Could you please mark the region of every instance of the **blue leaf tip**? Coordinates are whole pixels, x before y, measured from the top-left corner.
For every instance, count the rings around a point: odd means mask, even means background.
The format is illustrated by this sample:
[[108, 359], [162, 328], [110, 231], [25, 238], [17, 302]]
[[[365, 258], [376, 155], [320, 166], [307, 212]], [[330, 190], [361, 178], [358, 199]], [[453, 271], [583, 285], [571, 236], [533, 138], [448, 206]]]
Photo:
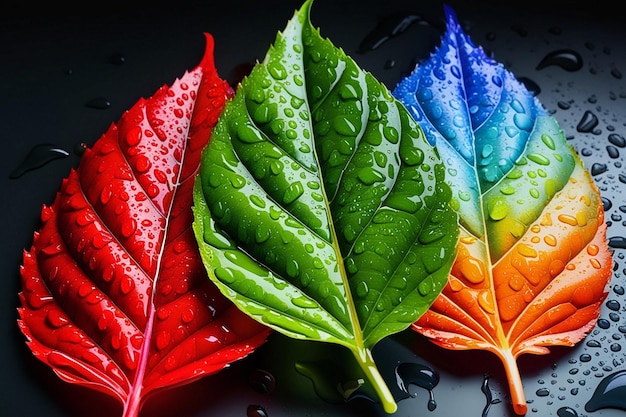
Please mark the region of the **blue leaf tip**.
[[456, 13], [452, 6], [447, 5], [449, 4], [444, 4], [443, 6], [444, 10], [445, 18], [448, 30], [457, 33], [461, 30], [459, 22], [457, 18]]

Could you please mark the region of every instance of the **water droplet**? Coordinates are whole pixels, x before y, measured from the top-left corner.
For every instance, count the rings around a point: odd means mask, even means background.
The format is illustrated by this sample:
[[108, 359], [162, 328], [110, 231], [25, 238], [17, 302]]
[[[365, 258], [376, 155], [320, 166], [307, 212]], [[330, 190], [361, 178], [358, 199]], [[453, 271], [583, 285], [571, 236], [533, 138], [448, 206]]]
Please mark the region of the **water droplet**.
[[120, 279], [120, 288], [121, 292], [125, 295], [131, 292], [135, 287], [135, 282], [130, 276], [126, 275]]
[[591, 111], [586, 110], [583, 115], [576, 127], [577, 131], [581, 133], [592, 133], [599, 123], [597, 116]]
[[9, 178], [15, 179], [20, 177], [27, 172], [41, 167], [54, 160], [69, 157], [69, 152], [54, 145], [50, 144], [41, 144], [33, 147], [22, 162], [9, 174]]
[[265, 223], [261, 223], [263, 224], [259, 224], [255, 231], [254, 235], [256, 243], [263, 243], [267, 241], [271, 236], [271, 228]]
[[594, 340], [589, 340], [586, 342], [586, 346], [594, 348], [598, 348], [602, 346], [601, 345], [598, 341]]
[[260, 369], [256, 369], [248, 376], [248, 382], [250, 385], [256, 392], [264, 394], [274, 392], [276, 384], [275, 378], [270, 372]]
[[616, 79], [622, 79], [622, 75], [621, 71], [617, 68], [612, 68], [610, 72], [612, 76]]
[[601, 381], [595, 390], [591, 398], [585, 405], [585, 411], [592, 412], [605, 408], [613, 408], [626, 410], [626, 371], [622, 370], [609, 375]]
[[84, 283], [79, 286], [77, 293], [79, 297], [84, 298], [91, 294], [96, 289], [93, 284], [89, 283]]
[[378, 171], [372, 168], [364, 168], [359, 171], [358, 177], [361, 182], [366, 185], [371, 185], [375, 183], [384, 181], [385, 176]]
[[518, 253], [523, 256], [529, 258], [536, 258], [538, 255], [537, 251], [531, 246], [527, 244], [523, 243], [519, 243], [521, 244], [518, 244], [517, 249]]
[[135, 158], [134, 163], [135, 169], [140, 173], [144, 173], [148, 171], [151, 168], [152, 164], [148, 158], [144, 155], [139, 155]]
[[425, 365], [416, 363], [410, 363], [400, 363], [395, 370], [397, 384], [400, 389], [412, 397], [417, 395], [409, 392], [409, 385], [416, 385], [427, 390], [429, 393], [428, 409], [433, 412], [436, 408], [437, 404], [434, 398], [433, 389], [439, 384], [439, 374], [433, 369]]
[[610, 237], [609, 239], [609, 243], [608, 243], [610, 247], [618, 249], [626, 249], [626, 237], [621, 237], [617, 236], [619, 237]]
[[52, 309], [47, 312], [46, 318], [46, 322], [54, 328], [59, 328], [64, 326], [70, 323], [68, 319], [60, 310]]
[[505, 200], [497, 199], [497, 200], [490, 202], [488, 209], [490, 218], [495, 221], [498, 221], [503, 219], [508, 215], [509, 207]]
[[97, 97], [85, 103], [86, 106], [91, 108], [105, 110], [103, 109], [107, 109], [111, 107], [111, 102], [107, 99], [103, 97]]
[[510, 28], [514, 31], [521, 37], [527, 37], [528, 35], [528, 29], [520, 25], [514, 25]]
[[481, 385], [481, 391], [485, 396], [486, 403], [484, 408], [483, 409], [482, 413], [482, 417], [487, 417], [489, 409], [493, 403], [493, 395], [490, 388], [489, 383], [489, 379], [488, 375], [484, 374], [483, 381]]
[[473, 284], [477, 284], [483, 282], [486, 276], [484, 263], [478, 259], [470, 256], [466, 256], [458, 259], [458, 267], [464, 278]]
[[616, 147], [611, 145], [607, 145], [606, 148], [608, 155], [610, 158], [615, 159], [619, 158], [619, 151]]
[[396, 64], [395, 60], [391, 59], [388, 59], [385, 63], [383, 67], [385, 69], [390, 69], [394, 68]]
[[511, 185], [507, 183], [503, 183], [500, 188], [500, 192], [505, 195], [513, 195], [515, 192], [515, 188]]
[[548, 53], [540, 62], [535, 69], [540, 70], [549, 66], [557, 66], [567, 71], [577, 71], [581, 69], [583, 65], [583, 60], [581, 55], [576, 51], [569, 49], [560, 49]]
[[614, 145], [618, 147], [622, 148], [626, 147], [626, 137], [625, 139], [622, 135], [615, 133], [611, 133], [608, 137], [609, 142]]
[[181, 312], [181, 321], [186, 324], [190, 323], [194, 320], [195, 316], [195, 311], [190, 307], [185, 309]]
[[414, 23], [423, 20], [420, 16], [402, 13], [396, 13], [383, 18], [373, 30], [366, 35], [359, 45], [359, 52], [363, 53], [374, 50], [390, 39], [400, 34], [410, 27]]
[[573, 409], [569, 407], [562, 407], [557, 410], [557, 416], [560, 417], [578, 417], [578, 413]]
[[301, 297], [293, 298], [291, 301], [295, 306], [303, 308], [313, 308], [318, 307], [318, 306], [317, 302], [307, 297], [303, 296]]
[[304, 186], [299, 181], [292, 184], [285, 189], [283, 196], [283, 202], [286, 204], [290, 204], [301, 196], [304, 192]]
[[97, 325], [99, 330], [104, 331], [108, 328], [109, 324], [113, 321], [114, 317], [114, 314], [110, 311], [108, 310], [104, 310], [98, 320]]
[[550, 159], [545, 156], [540, 154], [534, 153], [532, 153], [527, 156], [529, 160], [536, 163], [540, 165], [547, 166], [550, 164]]
[[122, 223], [121, 232], [123, 237], [127, 238], [133, 235], [135, 232], [137, 228], [137, 224], [135, 219], [129, 218], [131, 219], [127, 219]]
[[247, 406], [246, 415], [248, 417], [268, 417], [268, 413], [267, 412], [261, 405], [251, 404]]
[[608, 166], [604, 163], [593, 163], [590, 171], [593, 176], [599, 175], [606, 172], [608, 170]]
[[287, 76], [287, 71], [283, 65], [278, 61], [271, 61], [267, 66], [268, 71], [273, 78], [277, 80], [284, 80]]
[[368, 285], [366, 281], [359, 281], [356, 287], [356, 295], [360, 298], [364, 298], [368, 295], [369, 291], [369, 289]]
[[109, 62], [114, 65], [121, 65], [126, 62], [126, 60], [125, 56], [119, 53], [115, 53], [109, 57]]
[[161, 351], [166, 348], [169, 344], [171, 340], [171, 333], [167, 331], [162, 331], [157, 335], [155, 343], [156, 343], [157, 350]]

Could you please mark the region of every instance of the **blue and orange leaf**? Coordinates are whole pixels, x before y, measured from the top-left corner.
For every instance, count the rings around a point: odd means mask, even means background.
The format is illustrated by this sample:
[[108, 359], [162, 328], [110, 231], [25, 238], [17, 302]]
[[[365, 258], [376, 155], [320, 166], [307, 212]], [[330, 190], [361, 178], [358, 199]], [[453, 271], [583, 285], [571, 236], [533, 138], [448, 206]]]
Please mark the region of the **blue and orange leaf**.
[[461, 229], [458, 253], [447, 285], [427, 313], [414, 323], [413, 328], [439, 345], [451, 349], [479, 349], [493, 352], [503, 363], [508, 376], [514, 411], [520, 415], [528, 411], [516, 359], [523, 353], [547, 354], [551, 345], [573, 345], [585, 337], [598, 318], [612, 272], [612, 255], [608, 248], [603, 207], [599, 191], [577, 153], [567, 142], [563, 131], [538, 100], [504, 66], [490, 58], [462, 30], [452, 9], [446, 8], [447, 28], [440, 45], [428, 59], [418, 64], [413, 73], [399, 83], [393, 93], [409, 110], [425, 132], [431, 144], [437, 147], [448, 170], [447, 180], [453, 191], [452, 204], [459, 214]]

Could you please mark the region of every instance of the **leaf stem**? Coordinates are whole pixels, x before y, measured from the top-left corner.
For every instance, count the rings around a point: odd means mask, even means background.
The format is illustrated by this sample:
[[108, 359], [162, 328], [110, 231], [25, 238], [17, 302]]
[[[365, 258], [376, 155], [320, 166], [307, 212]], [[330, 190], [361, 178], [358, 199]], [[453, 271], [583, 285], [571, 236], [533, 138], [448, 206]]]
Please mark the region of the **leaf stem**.
[[510, 350], [501, 350], [500, 353], [501, 358], [504, 365], [509, 387], [513, 407], [516, 414], [522, 416], [527, 413], [527, 407], [526, 400], [520, 373], [516, 363], [516, 359], [512, 354]]
[[397, 410], [397, 406], [396, 401], [379, 371], [373, 359], [370, 349], [363, 348], [352, 350], [352, 351], [367, 379], [372, 385], [377, 394], [385, 412], [389, 414], [394, 414]]

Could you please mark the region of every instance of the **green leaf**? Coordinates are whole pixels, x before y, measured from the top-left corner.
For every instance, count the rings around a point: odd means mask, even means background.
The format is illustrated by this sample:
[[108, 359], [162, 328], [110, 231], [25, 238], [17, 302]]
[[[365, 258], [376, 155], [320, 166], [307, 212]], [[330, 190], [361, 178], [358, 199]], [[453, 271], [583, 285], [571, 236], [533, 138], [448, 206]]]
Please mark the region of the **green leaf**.
[[194, 229], [202, 258], [211, 279], [240, 309], [262, 323], [293, 338], [335, 343], [349, 348], [377, 392], [387, 412], [394, 412], [397, 406], [371, 358], [371, 349], [380, 339], [405, 329], [426, 311], [444, 287], [456, 253], [458, 225], [456, 212], [450, 208], [451, 191], [445, 180], [445, 169], [436, 149], [428, 144], [422, 131], [403, 106], [372, 75], [360, 69], [350, 57], [319, 34], [310, 21], [311, 1], [307, 1], [278, 36], [262, 62], [257, 64], [225, 108], [204, 151], [194, 190]]

